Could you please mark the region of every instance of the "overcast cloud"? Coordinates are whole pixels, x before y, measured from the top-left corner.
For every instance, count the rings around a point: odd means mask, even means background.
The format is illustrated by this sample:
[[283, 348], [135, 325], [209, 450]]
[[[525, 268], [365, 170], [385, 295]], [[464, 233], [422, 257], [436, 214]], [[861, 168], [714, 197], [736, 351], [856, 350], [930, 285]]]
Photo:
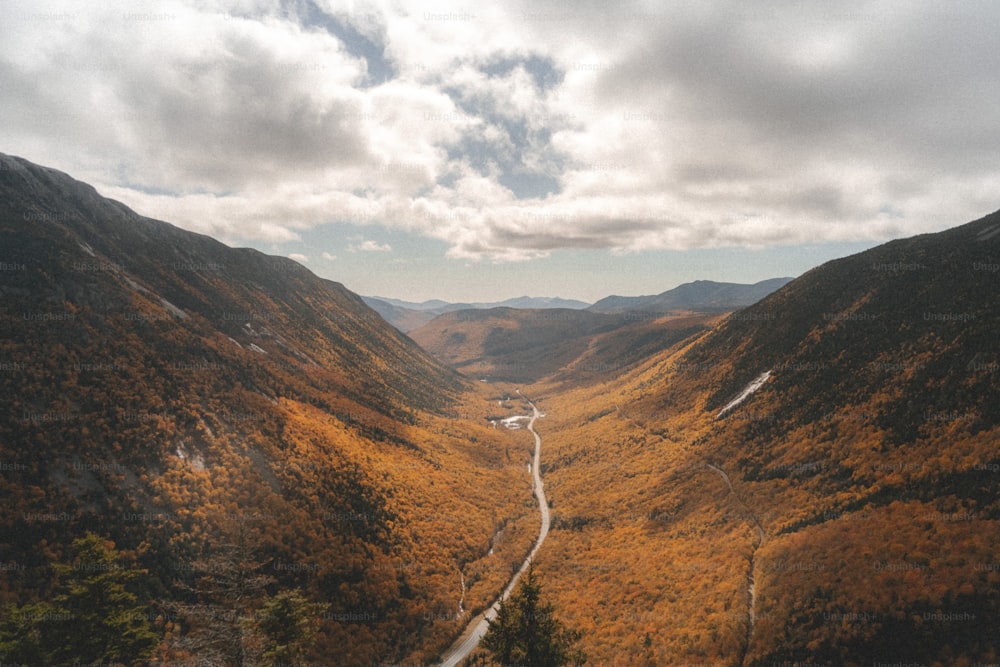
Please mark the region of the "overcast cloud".
[[[618, 252], [882, 239], [942, 229], [1000, 208], [1000, 2], [633, 2], [505, 2], [479, 8], [476, 3], [286, 1], [282, 2], [199, 2], [49, 3], [1, 1], [0, 6], [0, 150], [63, 169], [140, 211], [225, 240], [291, 241], [313, 226], [334, 222], [373, 223], [445, 240], [451, 257], [522, 261], [563, 248], [606, 248]], [[389, 246], [362, 239], [352, 250], [389, 252]]]

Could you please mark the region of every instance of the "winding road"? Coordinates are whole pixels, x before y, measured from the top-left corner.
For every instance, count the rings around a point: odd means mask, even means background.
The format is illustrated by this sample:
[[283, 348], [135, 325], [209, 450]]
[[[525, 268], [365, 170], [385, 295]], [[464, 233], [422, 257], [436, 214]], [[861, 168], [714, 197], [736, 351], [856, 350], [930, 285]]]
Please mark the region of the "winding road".
[[512, 577], [498, 599], [484, 612], [472, 619], [462, 634], [444, 654], [438, 666], [442, 667], [455, 667], [475, 649], [489, 628], [489, 620], [495, 618], [500, 602], [508, 598], [522, 575], [529, 568], [534, 557], [548, 534], [550, 525], [550, 514], [543, 487], [540, 463], [541, 437], [534, 429], [535, 420], [543, 415], [532, 401], [518, 391], [534, 410], [527, 427], [534, 437], [535, 445], [533, 461], [531, 468], [533, 479], [533, 491], [538, 503], [541, 520], [540, 532], [531, 550], [519, 569]]

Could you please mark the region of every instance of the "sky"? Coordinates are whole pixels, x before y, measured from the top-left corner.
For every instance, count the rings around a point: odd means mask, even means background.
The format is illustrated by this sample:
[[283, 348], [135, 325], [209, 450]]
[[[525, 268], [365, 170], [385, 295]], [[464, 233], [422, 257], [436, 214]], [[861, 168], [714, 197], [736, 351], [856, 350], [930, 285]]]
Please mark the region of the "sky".
[[0, 0], [0, 151], [65, 171], [139, 212], [235, 245], [285, 255], [361, 294], [412, 300], [489, 301], [524, 295], [596, 300], [609, 294], [655, 294], [694, 279], [746, 282], [801, 274], [815, 265], [897, 238], [954, 227], [1000, 208], [1000, 3], [991, 1], [815, 2], [511, 0], [493, 3], [301, 0], [95, 3]]

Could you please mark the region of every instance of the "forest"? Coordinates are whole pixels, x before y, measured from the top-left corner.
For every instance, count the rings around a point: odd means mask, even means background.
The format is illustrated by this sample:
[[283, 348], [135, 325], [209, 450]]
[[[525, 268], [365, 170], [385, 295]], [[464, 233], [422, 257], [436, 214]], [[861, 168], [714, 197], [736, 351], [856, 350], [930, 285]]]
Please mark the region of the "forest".
[[304, 619], [295, 654], [341, 665], [431, 661], [462, 628], [461, 608], [473, 614], [492, 600], [538, 530], [524, 467], [533, 443], [526, 433], [494, 429], [485, 418], [497, 410], [492, 387], [481, 386], [444, 367], [386, 323], [343, 286], [317, 277], [293, 261], [223, 244], [138, 215], [64, 175], [27, 163], [23, 169], [0, 173], [0, 244], [11, 264], [25, 269], [0, 273], [0, 410], [0, 498], [0, 600], [4, 646], [30, 664], [60, 664], [66, 655], [41, 655], [66, 628], [46, 622], [76, 605], [96, 604], [91, 595], [107, 578], [118, 620], [101, 637], [122, 627], [136, 634], [132, 647], [96, 647], [89, 654], [130, 663], [137, 654], [180, 665], [210, 647], [222, 665], [282, 661], [269, 613]]
[[[497, 312], [432, 325], [438, 343], [465, 334], [448, 352], [455, 367], [481, 359], [491, 376], [465, 376], [444, 365], [378, 317], [356, 295], [292, 262], [220, 243], [135, 214], [58, 172], [28, 166], [0, 174], [0, 244], [12, 269], [0, 277], [0, 498], [0, 658], [30, 664], [260, 664], [433, 664], [473, 617], [491, 604], [530, 549], [540, 524], [527, 467], [534, 446], [530, 432], [503, 427], [503, 418], [531, 413], [527, 394], [545, 415], [536, 421], [552, 531], [531, 565], [546, 626], [575, 647], [559, 657], [599, 665], [927, 664], [968, 666], [1000, 662], [1000, 529], [1000, 362], [995, 274], [970, 268], [998, 261], [997, 215], [940, 233], [897, 241], [815, 268], [754, 305], [730, 315], [681, 313], [588, 332], [530, 384], [505, 383], [491, 373], [523, 353], [532, 365], [565, 330], [567, 321], [501, 312], [502, 326], [522, 333], [499, 341]], [[498, 640], [492, 647], [514, 660], [526, 649]], [[506, 618], [515, 625], [533, 617], [512, 605]]]

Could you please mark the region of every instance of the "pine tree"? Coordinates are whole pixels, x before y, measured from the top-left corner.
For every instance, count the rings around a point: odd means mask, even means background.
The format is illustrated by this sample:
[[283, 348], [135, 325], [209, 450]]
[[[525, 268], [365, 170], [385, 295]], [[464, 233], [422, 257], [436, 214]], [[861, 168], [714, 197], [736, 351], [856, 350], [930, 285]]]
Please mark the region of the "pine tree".
[[283, 590], [266, 600], [256, 615], [256, 631], [263, 637], [265, 648], [263, 652], [263, 665], [285, 665], [303, 663], [315, 640], [315, 635], [318, 629], [320, 615], [327, 609], [328, 605], [309, 602], [299, 590]]
[[0, 620], [0, 661], [28, 664], [47, 664], [48, 656], [45, 647], [47, 643], [42, 631], [44, 623], [55, 620], [55, 613], [52, 603], [41, 602], [20, 606], [10, 605], [6, 607]]
[[494, 660], [503, 665], [522, 665], [526, 667], [562, 667], [566, 665], [584, 665], [586, 658], [582, 651], [574, 647], [582, 635], [579, 631], [567, 629], [554, 617], [554, 606], [542, 600], [541, 587], [534, 574], [533, 570], [529, 568], [515, 592], [499, 605], [496, 617], [489, 622], [489, 628], [481, 643], [482, 647], [491, 653]]
[[139, 572], [121, 567], [114, 545], [89, 532], [85, 537], [74, 540], [74, 559], [72, 564], [55, 564], [54, 568], [60, 580], [57, 592], [50, 601], [8, 609], [0, 631], [0, 652], [5, 660], [23, 661], [32, 664], [70, 664], [75, 663], [132, 664], [152, 654], [159, 640], [150, 623], [148, 604], [140, 603], [136, 594], [127, 589], [127, 585]]

